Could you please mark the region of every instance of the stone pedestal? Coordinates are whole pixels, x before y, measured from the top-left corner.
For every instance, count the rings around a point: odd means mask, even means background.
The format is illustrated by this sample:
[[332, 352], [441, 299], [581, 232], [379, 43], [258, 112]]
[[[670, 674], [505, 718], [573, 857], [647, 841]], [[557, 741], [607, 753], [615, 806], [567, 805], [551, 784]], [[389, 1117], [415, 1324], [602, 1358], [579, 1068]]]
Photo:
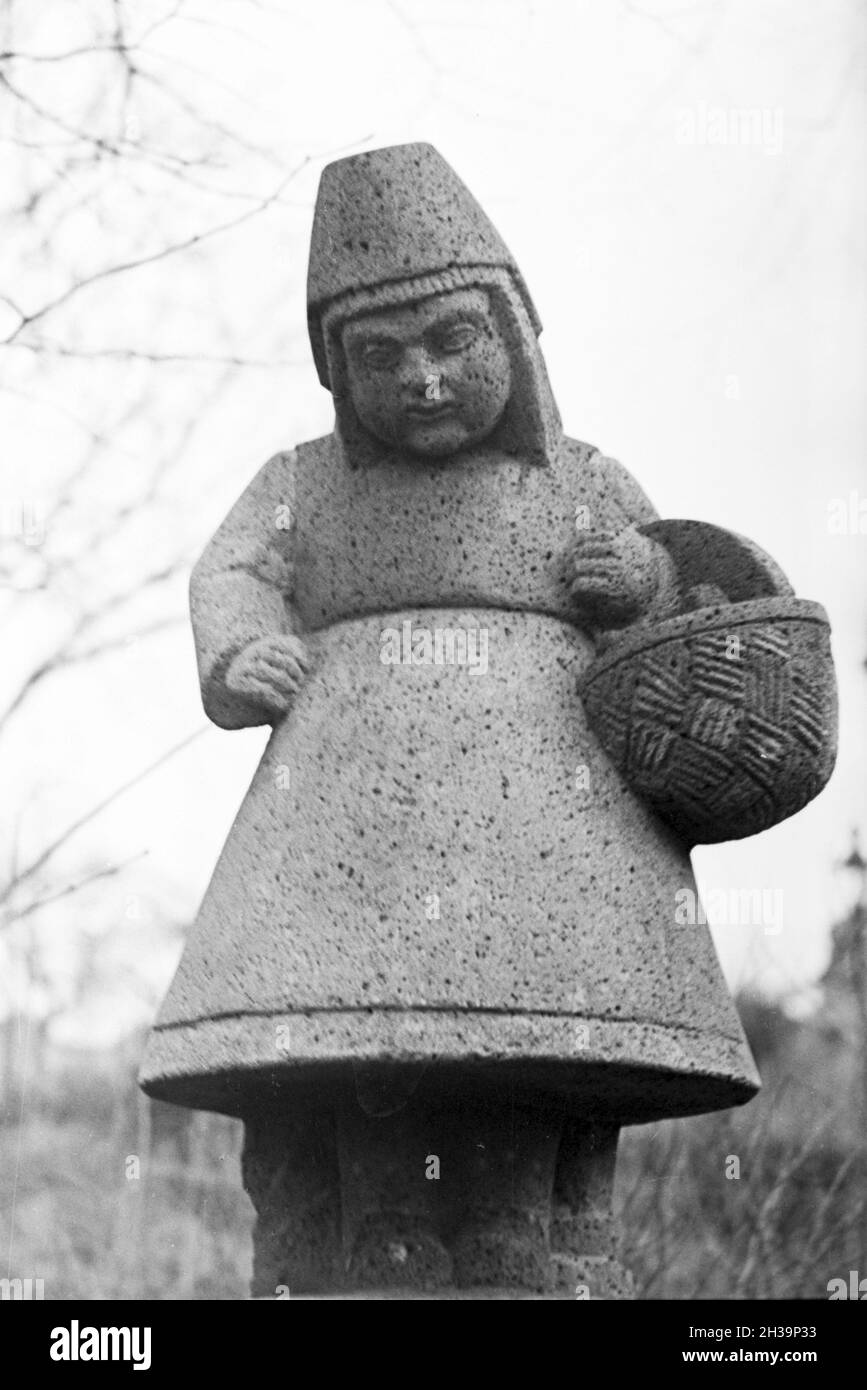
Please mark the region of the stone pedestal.
[[395, 1108], [383, 1113], [389, 1103], [381, 1077], [372, 1091], [362, 1075], [323, 1101], [306, 1100], [281, 1110], [265, 1105], [247, 1118], [243, 1166], [245, 1187], [257, 1211], [253, 1297], [366, 1296], [496, 1297], [631, 1298], [630, 1279], [617, 1262], [611, 1204], [618, 1125], [566, 1117], [556, 1103], [529, 1104], [507, 1092], [444, 1097], [428, 1077], [404, 1099], [413, 1082], [404, 1075], [394, 1079]]

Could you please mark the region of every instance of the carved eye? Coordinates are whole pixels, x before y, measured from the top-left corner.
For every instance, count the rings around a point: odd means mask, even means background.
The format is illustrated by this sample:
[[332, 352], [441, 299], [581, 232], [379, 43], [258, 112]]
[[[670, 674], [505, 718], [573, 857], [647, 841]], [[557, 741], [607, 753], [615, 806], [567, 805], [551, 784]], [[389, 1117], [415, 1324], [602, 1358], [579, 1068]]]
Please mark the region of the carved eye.
[[467, 321], [455, 324], [441, 331], [437, 336], [438, 345], [444, 352], [455, 353], [465, 350], [477, 338], [478, 328], [471, 322]]
[[396, 343], [385, 341], [369, 342], [363, 346], [362, 353], [363, 360], [366, 366], [373, 370], [384, 370], [396, 364], [399, 354], [399, 348]]

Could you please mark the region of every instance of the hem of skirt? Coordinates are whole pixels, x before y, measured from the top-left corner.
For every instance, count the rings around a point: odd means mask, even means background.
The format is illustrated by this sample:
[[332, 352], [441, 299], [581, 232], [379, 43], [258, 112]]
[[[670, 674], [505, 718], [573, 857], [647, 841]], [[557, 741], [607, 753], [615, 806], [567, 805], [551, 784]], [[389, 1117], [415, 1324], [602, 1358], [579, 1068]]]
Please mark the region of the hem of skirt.
[[547, 1092], [559, 1103], [631, 1124], [745, 1104], [759, 1090], [760, 1082], [744, 1037], [693, 1027], [577, 1015], [479, 1010], [373, 1008], [244, 1013], [156, 1026], [149, 1039], [139, 1081], [149, 1095], [188, 1106], [239, 1115], [308, 1090], [323, 1098], [350, 1088], [355, 1065], [423, 1068], [428, 1090], [487, 1091], [505, 1086], [532, 1097]]

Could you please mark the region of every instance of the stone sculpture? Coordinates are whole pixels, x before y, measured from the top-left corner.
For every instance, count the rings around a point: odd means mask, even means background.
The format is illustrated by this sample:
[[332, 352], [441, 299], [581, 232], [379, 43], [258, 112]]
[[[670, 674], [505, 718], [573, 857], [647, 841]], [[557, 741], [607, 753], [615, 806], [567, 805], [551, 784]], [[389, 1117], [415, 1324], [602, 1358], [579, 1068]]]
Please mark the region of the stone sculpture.
[[254, 1296], [340, 1295], [362, 1290], [427, 1290], [435, 1296], [629, 1296], [629, 1279], [617, 1261], [610, 1195], [619, 1126], [744, 1103], [760, 1083], [705, 926], [677, 923], [676, 896], [694, 885], [688, 852], [694, 842], [754, 833], [796, 810], [819, 791], [834, 764], [835, 710], [827, 621], [819, 606], [797, 600], [776, 565], [750, 542], [700, 523], [662, 521], [619, 463], [563, 434], [537, 342], [541, 324], [517, 266], [478, 204], [430, 145], [404, 145], [350, 157], [324, 169], [314, 220], [309, 273], [309, 330], [319, 378], [335, 399], [335, 433], [271, 458], [235, 506], [194, 568], [190, 600], [205, 711], [226, 730], [269, 723], [273, 734], [228, 839], [149, 1045], [141, 1081], [151, 1095], [245, 1118], [244, 1182], [256, 1208]]

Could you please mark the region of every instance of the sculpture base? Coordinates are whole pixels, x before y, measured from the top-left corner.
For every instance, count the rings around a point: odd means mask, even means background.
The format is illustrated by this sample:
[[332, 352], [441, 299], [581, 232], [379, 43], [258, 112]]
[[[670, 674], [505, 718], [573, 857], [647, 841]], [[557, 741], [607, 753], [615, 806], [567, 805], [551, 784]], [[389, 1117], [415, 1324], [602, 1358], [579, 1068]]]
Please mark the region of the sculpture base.
[[610, 1122], [569, 1117], [547, 1098], [532, 1106], [518, 1104], [511, 1093], [446, 1103], [419, 1078], [408, 1095], [405, 1071], [396, 1076], [390, 1089], [387, 1068], [357, 1071], [355, 1088], [338, 1098], [286, 1112], [263, 1111], [247, 1118], [243, 1164], [244, 1183], [258, 1213], [254, 1237], [254, 1298], [360, 1297], [617, 1299], [632, 1297], [631, 1279], [617, 1261], [611, 1203], [618, 1127]]

